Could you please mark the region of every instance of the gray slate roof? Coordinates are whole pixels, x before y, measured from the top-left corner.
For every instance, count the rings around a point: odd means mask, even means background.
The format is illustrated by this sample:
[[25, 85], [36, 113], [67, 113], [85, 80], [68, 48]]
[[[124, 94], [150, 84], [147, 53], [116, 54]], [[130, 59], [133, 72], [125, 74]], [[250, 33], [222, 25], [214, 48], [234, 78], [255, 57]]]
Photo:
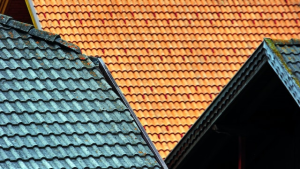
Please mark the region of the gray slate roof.
[[295, 100], [299, 106], [300, 108], [300, 39], [282, 40], [277, 40], [265, 39], [266, 43], [267, 41], [268, 47], [265, 45], [270, 64], [278, 75], [279, 77], [286, 86]]
[[262, 65], [267, 64], [271, 66], [288, 90], [300, 108], [300, 39], [282, 40], [274, 40], [266, 38], [253, 54], [236, 74], [205, 111], [198, 119], [167, 157], [165, 161], [169, 168], [176, 168], [184, 159], [189, 152], [194, 148], [211, 126], [217, 119], [240, 91], [243, 85], [248, 82], [251, 77]]
[[24, 24], [4, 15], [0, 15], [0, 168], [124, 168], [160, 168], [153, 153], [143, 138], [142, 134], [127, 108], [114, 92], [101, 73], [97, 70], [97, 66], [86, 56], [82, 54], [77, 46], [63, 40], [57, 35], [35, 29], [32, 25]]

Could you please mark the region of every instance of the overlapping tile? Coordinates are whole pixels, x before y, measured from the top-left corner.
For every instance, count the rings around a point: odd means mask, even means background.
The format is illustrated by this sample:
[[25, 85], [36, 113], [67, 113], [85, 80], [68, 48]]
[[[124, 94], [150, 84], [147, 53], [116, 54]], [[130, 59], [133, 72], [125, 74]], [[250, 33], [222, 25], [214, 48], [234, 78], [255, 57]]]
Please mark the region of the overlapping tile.
[[[33, 0], [37, 14], [43, 29], [60, 34], [63, 38], [81, 47], [83, 53], [103, 58], [117, 82], [149, 134], [162, 156], [166, 157], [176, 143], [206, 108], [213, 99], [222, 89], [259, 44], [264, 37], [279, 39], [299, 38], [299, 2], [295, 0], [283, 0], [269, 1], [265, 0], [245, 1], [240, 1], [172, 0], [159, 1], [137, 0], [113, 0], [97, 1], [93, 0], [77, 1], [73, 0], [57, 1]], [[164, 129], [172, 126], [184, 126], [182, 130], [177, 130], [178, 134], [171, 130]], [[176, 118], [180, 119], [180, 124], [169, 119]], [[149, 127], [155, 127], [155, 133]], [[160, 119], [164, 115], [164, 120]]]
[[120, 98], [113, 90], [95, 64], [85, 55], [81, 54], [79, 49], [76, 45], [65, 42], [58, 35], [38, 30], [27, 24], [18, 22], [7, 16], [0, 14], [0, 137], [0, 168], [161, 168], [154, 154], [134, 119]]

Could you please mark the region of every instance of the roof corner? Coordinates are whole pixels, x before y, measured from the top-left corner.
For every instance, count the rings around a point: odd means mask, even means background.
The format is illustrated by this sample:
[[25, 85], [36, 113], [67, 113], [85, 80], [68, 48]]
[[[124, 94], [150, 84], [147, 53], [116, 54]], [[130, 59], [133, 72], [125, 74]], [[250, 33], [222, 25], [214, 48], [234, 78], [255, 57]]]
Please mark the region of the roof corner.
[[14, 20], [12, 17], [2, 14], [0, 14], [0, 23], [16, 29], [29, 33], [29, 34], [40, 38], [54, 43], [55, 39], [60, 38], [60, 35], [52, 33], [45, 31], [39, 30], [35, 28], [34, 27], [33, 25], [29, 24]]
[[89, 58], [95, 65], [99, 65], [100, 63], [98, 58], [96, 57], [89, 56]]
[[281, 54], [278, 50], [276, 46], [274, 45], [279, 42], [279, 40], [275, 40], [268, 38], [264, 38], [264, 45], [263, 45], [265, 49], [267, 49], [271, 50], [271, 52], [277, 56], [281, 61], [282, 62], [284, 61]]
[[290, 74], [292, 74], [292, 71], [291, 70], [285, 62], [283, 57], [278, 49], [277, 50], [276, 44], [280, 44], [283, 45], [292, 43], [289, 41], [291, 40], [280, 40], [278, 39], [274, 40], [269, 38], [265, 38], [264, 41], [266, 45], [263, 46], [268, 50], [272, 50], [270, 51], [279, 59], [281, 63], [288, 72]]
[[6, 15], [0, 14], [0, 23], [5, 24], [7, 24], [8, 21], [12, 19], [12, 17]]
[[81, 54], [82, 53], [79, 47], [76, 45], [72, 43], [70, 43], [60, 38], [60, 35], [58, 34], [53, 33], [41, 30], [34, 28], [34, 26], [30, 24], [29, 24], [14, 20], [12, 17], [2, 14], [0, 14], [0, 23], [4, 25], [8, 26], [12, 28], [26, 32], [31, 35], [45, 40], [51, 42], [55, 42], [74, 51], [79, 54]]

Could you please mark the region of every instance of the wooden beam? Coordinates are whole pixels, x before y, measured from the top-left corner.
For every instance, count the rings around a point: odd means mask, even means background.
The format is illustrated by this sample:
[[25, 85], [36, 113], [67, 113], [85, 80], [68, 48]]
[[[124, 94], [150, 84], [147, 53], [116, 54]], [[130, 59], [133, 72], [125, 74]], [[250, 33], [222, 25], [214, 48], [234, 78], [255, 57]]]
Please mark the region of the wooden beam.
[[33, 4], [32, 0], [25, 0], [26, 4], [27, 7], [31, 18], [33, 24], [36, 29], [42, 30], [42, 28], [37, 15]]
[[0, 4], [0, 10], [1, 14], [4, 14], [8, 3], [10, 1], [8, 0], [2, 0], [2, 2]]

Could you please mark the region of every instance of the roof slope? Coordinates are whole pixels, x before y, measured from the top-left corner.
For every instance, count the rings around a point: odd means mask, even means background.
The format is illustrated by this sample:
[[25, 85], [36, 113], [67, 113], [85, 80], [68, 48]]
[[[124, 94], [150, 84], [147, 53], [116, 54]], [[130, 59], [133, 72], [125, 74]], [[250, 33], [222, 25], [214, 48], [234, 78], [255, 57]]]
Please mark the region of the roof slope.
[[295, 38], [299, 36], [299, 11], [298, 0], [277, 0], [273, 1], [265, 0], [226, 1], [220, 0], [209, 1], [205, 0], [167, 0], [155, 1], [143, 0], [79, 0], [33, 0], [37, 14], [43, 29], [60, 34], [65, 39], [80, 46], [85, 54], [102, 57], [152, 140], [163, 157], [167, 155], [190, 127], [203, 112], [215, 97], [252, 53], [264, 37], [284, 39]]
[[187, 155], [200, 140], [206, 132], [210, 129], [212, 124], [217, 120], [232, 101], [243, 89], [255, 73], [259, 71], [263, 64], [269, 64], [273, 69], [286, 87], [297, 104], [300, 107], [300, 58], [300, 39], [282, 40], [265, 39], [245, 64], [241, 68], [228, 84], [216, 98], [199, 119], [195, 123], [193, 126], [180, 141], [165, 160], [169, 168], [175, 168]]
[[140, 168], [144, 167], [155, 168], [160, 168], [153, 153], [143, 138], [142, 133], [127, 108], [119, 97], [113, 91], [95, 65], [86, 55], [81, 54], [78, 47], [61, 39], [58, 35], [35, 29], [33, 26], [16, 21], [5, 15], [0, 15], [0, 117], [0, 168], [94, 168], [98, 167], [105, 168]]

